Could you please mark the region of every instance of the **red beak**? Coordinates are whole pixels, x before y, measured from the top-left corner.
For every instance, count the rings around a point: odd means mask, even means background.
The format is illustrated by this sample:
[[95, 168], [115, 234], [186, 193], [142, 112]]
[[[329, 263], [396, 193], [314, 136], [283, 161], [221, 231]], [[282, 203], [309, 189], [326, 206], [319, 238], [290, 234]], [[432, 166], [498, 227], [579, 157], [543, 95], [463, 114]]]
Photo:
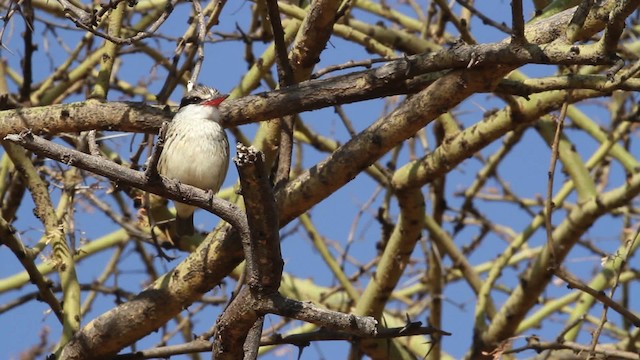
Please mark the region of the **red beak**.
[[202, 102], [201, 105], [204, 105], [217, 107], [229, 96], [227, 95], [223, 95], [223, 96], [209, 100]]

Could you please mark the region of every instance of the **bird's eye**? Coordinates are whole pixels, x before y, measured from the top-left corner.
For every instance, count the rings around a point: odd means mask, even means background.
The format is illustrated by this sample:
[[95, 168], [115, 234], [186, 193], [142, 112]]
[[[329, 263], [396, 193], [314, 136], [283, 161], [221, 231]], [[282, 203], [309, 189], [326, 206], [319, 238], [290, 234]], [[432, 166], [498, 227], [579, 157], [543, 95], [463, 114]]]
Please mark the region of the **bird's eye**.
[[187, 96], [181, 99], [180, 108], [181, 108], [187, 105], [192, 104], [200, 103], [202, 100], [203, 99], [197, 96]]

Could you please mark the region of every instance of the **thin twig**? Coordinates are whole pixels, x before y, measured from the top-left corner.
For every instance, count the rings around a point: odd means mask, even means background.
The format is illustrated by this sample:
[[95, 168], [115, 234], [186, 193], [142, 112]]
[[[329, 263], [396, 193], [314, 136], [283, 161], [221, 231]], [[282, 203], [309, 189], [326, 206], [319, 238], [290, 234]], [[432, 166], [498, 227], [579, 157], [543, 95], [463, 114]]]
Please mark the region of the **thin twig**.
[[190, 80], [192, 84], [198, 84], [198, 78], [204, 59], [204, 45], [206, 33], [206, 29], [204, 21], [204, 17], [200, 3], [198, 0], [192, 0], [193, 7], [195, 15], [197, 19], [198, 24], [197, 28], [198, 32], [197, 37], [197, 58], [195, 63], [193, 67], [192, 75]]
[[[97, 25], [96, 20], [92, 16], [80, 9], [72, 5], [74, 10], [70, 12], [76, 16], [72, 16], [69, 12], [66, 16], [78, 27], [100, 37], [119, 45], [129, 45], [154, 35], [157, 30], [167, 19], [177, 4], [179, 0], [171, 0], [167, 2], [165, 9], [149, 28], [145, 31], [141, 31], [129, 38], [124, 38], [110, 35], [106, 33], [97, 30], [93, 27]], [[59, 2], [67, 4], [72, 4], [65, 0], [58, 0]]]
[[60, 302], [53, 293], [51, 287], [51, 281], [45, 278], [44, 276], [37, 268], [33, 257], [17, 236], [14, 228], [0, 216], [0, 234], [2, 235], [0, 243], [7, 246], [15, 255], [29, 275], [29, 279], [38, 289], [38, 297], [43, 301], [48, 304], [54, 314], [61, 324], [63, 321], [63, 310]]
[[456, 0], [456, 2], [467, 9], [473, 14], [481, 19], [484, 24], [494, 27], [499, 30], [507, 34], [511, 34], [513, 33], [511, 29], [505, 25], [501, 23], [496, 22], [473, 7], [468, 1], [464, 0]]
[[23, 73], [23, 81], [20, 90], [20, 102], [27, 102], [30, 100], [32, 81], [33, 83], [33, 73], [32, 68], [33, 54], [36, 50], [33, 41], [33, 29], [34, 13], [31, 0], [24, 0], [21, 2], [22, 6], [22, 13], [25, 24], [25, 29], [23, 34], [24, 46], [24, 55], [21, 62]]
[[566, 100], [563, 105], [559, 116], [556, 121], [557, 125], [552, 147], [550, 163], [548, 172], [547, 189], [545, 204], [545, 225], [547, 241], [547, 246], [550, 258], [550, 262], [549, 263], [552, 268], [556, 267], [555, 245], [553, 237], [553, 232], [552, 215], [555, 205], [553, 202], [553, 188], [556, 165], [559, 157], [559, 144], [564, 126], [564, 121], [570, 101]]
[[[276, 53], [276, 58], [280, 88], [286, 87], [294, 83], [294, 73], [288, 57], [287, 47], [284, 36], [284, 31], [281, 22], [277, 0], [266, 0], [269, 20], [272, 28]], [[294, 122], [292, 116], [286, 116], [279, 120], [280, 130], [280, 140], [278, 150], [278, 165], [275, 182], [276, 188], [280, 188], [288, 182], [291, 165], [291, 161], [293, 145], [293, 132]]]
[[2, 17], [3, 22], [3, 26], [0, 30], [0, 46], [5, 49], [10, 53], [13, 55], [15, 54], [5, 45], [3, 40], [5, 31], [6, 30], [10, 20], [18, 7], [17, 2], [16, 0], [11, 0], [8, 5], [7, 7], [7, 11], [6, 15]]
[[356, 67], [363, 67], [367, 69], [371, 68], [373, 64], [378, 63], [384, 63], [402, 59], [400, 56], [395, 58], [382, 58], [368, 59], [359, 61], [355, 61], [351, 60], [345, 63], [336, 65], [331, 65], [325, 68], [321, 69], [314, 73], [309, 77], [312, 79], [316, 79], [321, 77], [329, 73]]
[[604, 292], [593, 289], [571, 274], [562, 268], [557, 268], [554, 272], [555, 275], [567, 283], [570, 288], [574, 288], [584, 292], [590, 295], [606, 306], [615, 311], [639, 328], [640, 328], [640, 319], [628, 309], [614, 301], [611, 297], [607, 296]]

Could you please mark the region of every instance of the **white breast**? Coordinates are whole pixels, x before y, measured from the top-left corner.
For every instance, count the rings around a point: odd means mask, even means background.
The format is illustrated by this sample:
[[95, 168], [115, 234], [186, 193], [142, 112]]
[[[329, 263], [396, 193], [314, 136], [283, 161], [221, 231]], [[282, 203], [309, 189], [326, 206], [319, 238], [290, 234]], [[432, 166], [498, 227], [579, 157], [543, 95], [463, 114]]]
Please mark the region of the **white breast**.
[[167, 132], [164, 149], [159, 162], [158, 171], [164, 176], [178, 180], [182, 183], [192, 185], [207, 190], [218, 191], [223, 182], [227, 172], [229, 161], [229, 146], [225, 131], [216, 121], [210, 120], [212, 117], [218, 119], [219, 115], [217, 108], [196, 105], [183, 108], [174, 118]]

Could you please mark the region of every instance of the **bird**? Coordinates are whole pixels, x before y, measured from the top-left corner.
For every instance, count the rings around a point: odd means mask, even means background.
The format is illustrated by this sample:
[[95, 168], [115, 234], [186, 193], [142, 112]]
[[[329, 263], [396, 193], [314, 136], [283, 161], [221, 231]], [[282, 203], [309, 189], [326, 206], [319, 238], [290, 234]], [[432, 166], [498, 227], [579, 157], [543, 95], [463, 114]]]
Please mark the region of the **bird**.
[[[157, 167], [158, 173], [168, 178], [190, 185], [217, 193], [221, 186], [226, 176], [229, 164], [229, 143], [224, 129], [221, 125], [221, 114], [218, 106], [228, 97], [215, 89], [204, 85], [195, 85], [183, 96], [178, 110], [169, 124], [164, 139], [164, 148], [161, 153]], [[176, 201], [176, 232], [178, 237], [194, 235], [195, 231], [193, 218], [196, 207]]]

